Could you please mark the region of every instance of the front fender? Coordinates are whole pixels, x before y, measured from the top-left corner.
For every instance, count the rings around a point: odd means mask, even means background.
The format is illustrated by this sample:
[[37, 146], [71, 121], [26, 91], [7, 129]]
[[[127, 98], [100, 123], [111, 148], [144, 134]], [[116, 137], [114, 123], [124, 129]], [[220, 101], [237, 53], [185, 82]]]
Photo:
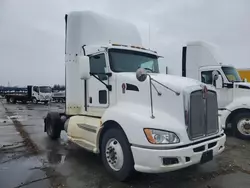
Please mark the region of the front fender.
[[143, 128], [151, 128], [163, 130], [167, 130], [173, 132], [175, 132], [182, 142], [177, 145], [185, 143], [188, 139], [186, 132], [185, 126], [177, 119], [170, 116], [166, 113], [160, 112], [156, 110], [154, 113], [155, 117], [153, 120], [151, 117], [150, 108], [149, 106], [145, 106], [128, 103], [121, 103], [117, 105], [107, 109], [102, 117], [103, 124], [110, 120], [117, 122], [121, 126], [125, 133], [130, 143], [130, 144], [134, 144], [144, 146], [153, 146], [148, 141], [144, 133]]
[[219, 110], [220, 118], [220, 122], [223, 128], [226, 128], [226, 123], [227, 119], [230, 115], [232, 113], [236, 110], [243, 109], [249, 109], [250, 111], [250, 98], [248, 97], [240, 97], [242, 98], [238, 98], [234, 100], [231, 103], [221, 110]]

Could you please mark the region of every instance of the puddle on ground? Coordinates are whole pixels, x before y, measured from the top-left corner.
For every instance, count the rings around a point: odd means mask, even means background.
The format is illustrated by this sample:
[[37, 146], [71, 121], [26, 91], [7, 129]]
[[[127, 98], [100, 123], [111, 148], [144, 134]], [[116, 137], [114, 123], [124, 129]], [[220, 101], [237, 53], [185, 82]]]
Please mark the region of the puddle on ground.
[[51, 151], [47, 153], [47, 157], [48, 163], [54, 165], [63, 164], [65, 161], [66, 155], [54, 152], [55, 151]]
[[25, 121], [29, 120], [28, 119], [28, 116], [26, 115], [12, 115], [7, 117], [11, 120]]

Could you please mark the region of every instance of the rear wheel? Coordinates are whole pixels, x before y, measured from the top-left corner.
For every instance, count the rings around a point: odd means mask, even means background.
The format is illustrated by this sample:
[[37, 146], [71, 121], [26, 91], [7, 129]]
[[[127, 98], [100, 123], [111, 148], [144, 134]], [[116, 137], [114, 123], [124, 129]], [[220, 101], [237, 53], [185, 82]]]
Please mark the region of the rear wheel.
[[45, 125], [46, 126], [45, 129], [46, 130], [47, 134], [52, 140], [56, 140], [56, 139], [60, 138], [60, 136], [62, 128], [62, 124], [59, 113], [55, 112], [52, 112], [48, 113], [48, 114], [46, 118]]
[[237, 137], [241, 139], [245, 139], [249, 140], [250, 138], [250, 113], [245, 112], [243, 113], [238, 114], [234, 117], [233, 122], [234, 132], [236, 136]]
[[103, 163], [108, 172], [114, 176], [117, 179], [121, 181], [125, 181], [129, 179], [134, 173], [134, 162], [130, 146], [126, 137], [122, 130], [113, 128], [108, 130], [104, 133], [101, 145], [101, 154]]
[[11, 97], [10, 97], [9, 101], [11, 101], [9, 102], [15, 104], [16, 102], [15, 98]]

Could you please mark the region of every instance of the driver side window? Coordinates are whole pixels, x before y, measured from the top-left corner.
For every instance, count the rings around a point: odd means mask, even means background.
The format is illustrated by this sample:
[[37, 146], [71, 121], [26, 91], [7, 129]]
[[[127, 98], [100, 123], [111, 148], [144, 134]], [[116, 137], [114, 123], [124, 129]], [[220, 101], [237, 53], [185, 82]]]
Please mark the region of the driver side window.
[[107, 76], [105, 74], [106, 63], [105, 59], [105, 55], [103, 54], [97, 54], [99, 55], [90, 56], [90, 72], [95, 74], [96, 75], [97, 75], [100, 80], [107, 80]]
[[[205, 83], [206, 84], [215, 85], [215, 83], [213, 83], [213, 71], [215, 70], [210, 70], [212, 71], [202, 71], [201, 74], [201, 82]], [[220, 71], [218, 71], [219, 75], [221, 75]]]
[[203, 83], [212, 85], [212, 71], [202, 71], [201, 74], [201, 80]]

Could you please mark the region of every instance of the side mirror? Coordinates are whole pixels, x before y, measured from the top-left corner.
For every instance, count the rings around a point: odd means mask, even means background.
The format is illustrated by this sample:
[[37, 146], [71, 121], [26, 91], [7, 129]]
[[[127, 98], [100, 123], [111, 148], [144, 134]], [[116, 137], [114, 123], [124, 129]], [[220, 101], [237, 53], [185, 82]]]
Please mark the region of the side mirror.
[[218, 78], [219, 76], [218, 70], [217, 72], [216, 70], [212, 72], [212, 77], [215, 82]]
[[146, 80], [147, 76], [147, 71], [143, 68], [139, 68], [136, 72], [136, 77], [138, 81], [143, 82]]
[[218, 75], [217, 81], [216, 79], [215, 82], [215, 86], [218, 90], [219, 89], [223, 88], [223, 80], [221, 75]]
[[243, 79], [244, 82], [248, 82], [246, 78]]
[[79, 69], [79, 75], [81, 80], [87, 80], [91, 77], [90, 72], [90, 64], [89, 57], [87, 56], [81, 55], [77, 57], [77, 61]]

